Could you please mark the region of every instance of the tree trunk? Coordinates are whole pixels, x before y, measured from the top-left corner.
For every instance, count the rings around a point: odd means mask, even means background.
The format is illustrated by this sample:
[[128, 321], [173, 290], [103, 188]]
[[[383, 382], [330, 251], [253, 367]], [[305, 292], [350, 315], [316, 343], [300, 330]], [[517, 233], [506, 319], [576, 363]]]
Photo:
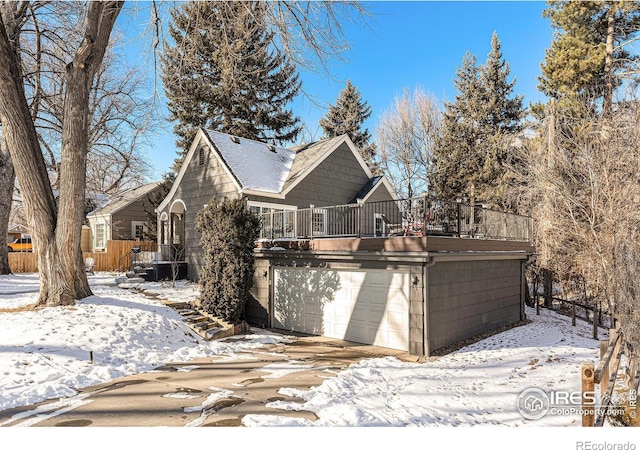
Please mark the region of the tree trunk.
[[546, 268], [542, 270], [543, 283], [544, 303], [545, 307], [550, 308], [552, 307], [552, 302], [551, 298], [553, 295], [553, 272], [549, 269]]
[[604, 78], [605, 82], [603, 104], [603, 117], [607, 120], [611, 119], [613, 95], [613, 61], [614, 43], [615, 21], [615, 13], [613, 4], [609, 6], [607, 13], [607, 32], [605, 48], [605, 57]]
[[[7, 236], [8, 232], [15, 178], [13, 166], [9, 152], [4, 139], [0, 139], [0, 236]], [[9, 266], [7, 247], [4, 242], [0, 242], [0, 275], [12, 273]]]
[[0, 17], [0, 76], [0, 118], [21, 190], [37, 258], [40, 280], [39, 306], [56, 306], [74, 304], [76, 298], [83, 298], [91, 294], [84, 268], [80, 244], [81, 230], [84, 208], [89, 112], [89, 93], [93, 78], [102, 61], [112, 28], [124, 2], [90, 2], [85, 23], [85, 33], [72, 62], [68, 65], [63, 125], [60, 180], [59, 210], [54, 198], [33, 121], [27, 103], [19, 70], [19, 56], [8, 35], [3, 22]]
[[[4, 23], [0, 17], [0, 58], [4, 63], [0, 65], [0, 119], [2, 123], [2, 132], [12, 159], [22, 192], [24, 204], [40, 269], [47, 267], [47, 250], [44, 245], [51, 246], [54, 229], [53, 224], [56, 217], [55, 201], [48, 179], [46, 168], [38, 142], [36, 132], [26, 100], [19, 69], [19, 60], [16, 49], [12, 47], [10, 39], [4, 26]], [[48, 276], [40, 276], [41, 295], [47, 295], [49, 290]], [[54, 257], [58, 255], [52, 254], [48, 257]]]

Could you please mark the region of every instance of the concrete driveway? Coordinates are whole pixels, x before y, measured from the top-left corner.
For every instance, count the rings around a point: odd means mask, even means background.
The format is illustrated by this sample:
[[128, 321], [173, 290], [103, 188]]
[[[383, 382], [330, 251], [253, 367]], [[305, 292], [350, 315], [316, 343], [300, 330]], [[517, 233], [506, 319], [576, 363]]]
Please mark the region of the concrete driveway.
[[285, 411], [266, 407], [267, 403], [278, 400], [297, 401], [278, 392], [283, 387], [305, 390], [318, 385], [347, 367], [365, 358], [393, 355], [406, 360], [416, 360], [403, 352], [317, 337], [297, 337], [293, 342], [268, 346], [245, 353], [238, 353], [232, 358], [219, 357], [194, 360], [187, 363], [169, 364], [153, 371], [124, 378], [83, 390], [75, 397], [45, 402], [31, 407], [0, 411], [0, 425], [4, 426], [85, 427], [127, 427], [242, 426], [242, 418], [248, 414], [262, 414], [304, 418], [315, 421], [315, 414], [307, 411]]

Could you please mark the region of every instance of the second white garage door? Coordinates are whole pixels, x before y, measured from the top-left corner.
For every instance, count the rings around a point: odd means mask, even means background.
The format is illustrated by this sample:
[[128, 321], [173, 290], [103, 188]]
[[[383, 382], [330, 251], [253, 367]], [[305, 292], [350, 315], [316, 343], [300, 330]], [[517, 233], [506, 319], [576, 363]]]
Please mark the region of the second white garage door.
[[274, 268], [274, 327], [283, 329], [408, 351], [409, 321], [409, 275], [405, 273], [392, 272], [380, 270], [374, 271], [292, 268]]

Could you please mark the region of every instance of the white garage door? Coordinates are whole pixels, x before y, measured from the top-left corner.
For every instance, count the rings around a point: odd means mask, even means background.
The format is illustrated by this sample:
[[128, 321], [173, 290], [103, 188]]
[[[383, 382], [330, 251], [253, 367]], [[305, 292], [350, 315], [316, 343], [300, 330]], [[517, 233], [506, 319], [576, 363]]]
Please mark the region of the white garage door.
[[385, 271], [363, 271], [324, 269], [286, 268], [274, 268], [274, 327], [294, 331], [408, 351], [409, 322], [409, 275], [405, 273], [396, 273]]

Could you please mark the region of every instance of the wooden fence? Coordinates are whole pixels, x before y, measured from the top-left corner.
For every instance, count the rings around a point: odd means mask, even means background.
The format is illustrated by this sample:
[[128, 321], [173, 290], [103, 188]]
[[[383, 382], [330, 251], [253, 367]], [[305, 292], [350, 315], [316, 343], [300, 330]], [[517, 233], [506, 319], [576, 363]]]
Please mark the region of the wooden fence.
[[[593, 338], [598, 340], [598, 327], [610, 328], [615, 326], [615, 321], [610, 315], [605, 313], [599, 308], [574, 301], [544, 295], [537, 292], [534, 296], [536, 315], [540, 315], [540, 307], [550, 309], [560, 314], [571, 317], [573, 326], [576, 326], [576, 318], [592, 323], [593, 327]], [[544, 303], [539, 300], [544, 298]], [[584, 311], [584, 316], [579, 313]]]
[[[619, 373], [624, 352], [622, 344], [622, 333], [619, 329], [615, 328], [610, 330], [609, 340], [600, 341], [600, 361], [595, 369], [593, 363], [589, 362], [581, 364], [582, 396], [582, 427], [602, 427], [613, 406], [620, 412], [620, 408], [626, 406], [629, 410], [632, 425], [638, 426], [638, 389], [640, 382], [640, 371], [634, 361], [627, 361], [628, 376], [626, 389], [622, 389], [627, 394], [626, 405], [611, 404], [616, 397], [616, 388], [620, 386]], [[598, 399], [595, 386], [599, 387], [600, 396]]]
[[[142, 247], [146, 251], [156, 251], [157, 247], [156, 243], [151, 241], [142, 241], [120, 240], [116, 241], [108, 241], [106, 252], [83, 252], [83, 258], [93, 258], [95, 262], [94, 271], [110, 271], [127, 270], [129, 269], [131, 250], [135, 247]], [[37, 262], [35, 253], [25, 252], [9, 252], [9, 265], [13, 273], [30, 273], [37, 272]]]

